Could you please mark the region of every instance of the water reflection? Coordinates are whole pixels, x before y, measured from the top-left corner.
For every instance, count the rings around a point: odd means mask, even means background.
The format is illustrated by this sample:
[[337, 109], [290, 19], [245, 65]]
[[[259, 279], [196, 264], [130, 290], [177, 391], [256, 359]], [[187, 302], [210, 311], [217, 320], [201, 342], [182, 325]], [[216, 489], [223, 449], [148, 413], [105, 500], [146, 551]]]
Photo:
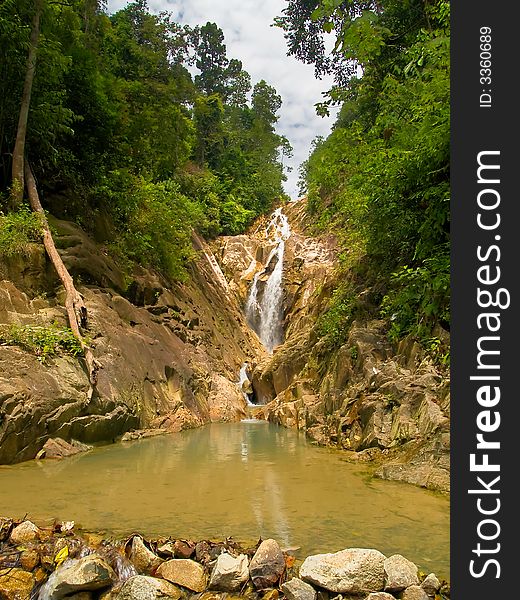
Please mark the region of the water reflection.
[[137, 529], [149, 535], [224, 538], [230, 535], [243, 540], [273, 537], [283, 545], [302, 547], [301, 554], [335, 551], [348, 546], [375, 547], [388, 554], [398, 552], [417, 562], [424, 570], [432, 569], [442, 576], [448, 577], [449, 535], [449, 507], [447, 498], [407, 485], [368, 479], [360, 474], [359, 468], [342, 461], [341, 454], [312, 446], [303, 435], [262, 422], [244, 422], [235, 424], [216, 424], [196, 430], [101, 448], [63, 461], [30, 462], [0, 469], [0, 513], [19, 517], [27, 513], [34, 518], [54, 517], [74, 520], [87, 528], [123, 533]]

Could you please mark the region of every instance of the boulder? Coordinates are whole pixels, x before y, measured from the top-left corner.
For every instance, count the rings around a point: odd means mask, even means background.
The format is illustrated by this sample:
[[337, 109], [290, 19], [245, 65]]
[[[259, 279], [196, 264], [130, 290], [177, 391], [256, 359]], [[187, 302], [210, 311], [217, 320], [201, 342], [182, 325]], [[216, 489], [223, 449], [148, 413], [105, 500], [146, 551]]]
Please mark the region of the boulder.
[[422, 581], [421, 586], [430, 597], [434, 597], [435, 595], [441, 587], [441, 583], [437, 577], [434, 573], [431, 573]]
[[312, 586], [297, 578], [292, 578], [292, 579], [282, 584], [281, 588], [287, 600], [316, 600], [317, 596], [317, 592]]
[[399, 592], [410, 586], [419, 584], [418, 570], [415, 564], [399, 554], [395, 554], [388, 558], [384, 562], [384, 567], [386, 578], [385, 590], [392, 592]]
[[25, 521], [13, 529], [10, 536], [10, 540], [12, 544], [17, 545], [21, 545], [38, 540], [40, 537], [41, 533], [38, 527], [30, 521]]
[[222, 591], [229, 592], [237, 591], [249, 579], [248, 560], [246, 554], [241, 554], [237, 557], [234, 557], [228, 553], [223, 553], [218, 556], [210, 578], [209, 588]]
[[161, 577], [173, 583], [199, 593], [205, 590], [206, 586], [206, 576], [203, 567], [195, 561], [188, 559], [173, 559], [162, 563], [156, 571], [156, 575]]
[[417, 585], [412, 585], [404, 590], [400, 596], [401, 600], [429, 600], [428, 596], [423, 588]]
[[383, 590], [385, 582], [384, 562], [386, 557], [379, 551], [372, 549], [349, 548], [332, 554], [320, 554], [307, 557], [300, 568], [300, 577], [304, 580], [333, 592], [341, 593], [362, 594]]
[[395, 596], [389, 593], [385, 592], [373, 592], [367, 596], [366, 600], [395, 600]]
[[35, 584], [35, 580], [32, 574], [17, 568], [1, 569], [0, 572], [0, 598], [4, 598], [10, 600], [26, 600], [31, 597], [32, 590]]
[[112, 600], [153, 600], [157, 598], [171, 598], [175, 600], [179, 600], [182, 596], [182, 592], [174, 585], [164, 580], [141, 575], [136, 575], [125, 582], [117, 594], [112, 595]]
[[58, 437], [48, 439], [44, 445], [41, 452], [38, 453], [37, 458], [53, 458], [60, 459], [93, 449], [92, 446], [73, 440], [70, 443]]
[[139, 573], [151, 573], [164, 561], [145, 546], [142, 538], [137, 535], [133, 537], [131, 546], [130, 559], [133, 564]]
[[50, 600], [58, 600], [74, 593], [85, 591], [97, 591], [111, 586], [115, 578], [114, 570], [100, 557], [94, 554], [82, 558], [67, 560], [53, 572], [40, 593], [40, 597]]
[[267, 539], [261, 543], [251, 561], [249, 569], [251, 578], [256, 589], [264, 589], [276, 586], [285, 568], [285, 561], [284, 556], [277, 542], [272, 539]]

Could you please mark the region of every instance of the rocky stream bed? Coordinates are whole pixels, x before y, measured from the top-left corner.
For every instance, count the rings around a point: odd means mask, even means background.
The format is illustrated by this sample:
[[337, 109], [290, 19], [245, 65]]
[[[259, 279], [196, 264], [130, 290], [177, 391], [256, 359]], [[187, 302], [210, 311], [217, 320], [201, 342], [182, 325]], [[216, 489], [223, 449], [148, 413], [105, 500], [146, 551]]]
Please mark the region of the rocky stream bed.
[[399, 554], [387, 557], [376, 549], [348, 548], [332, 553], [308, 556], [303, 560], [296, 560], [294, 548], [282, 549], [274, 539], [261, 540], [248, 547], [229, 538], [224, 541], [203, 540], [199, 541], [167, 538], [148, 540], [136, 533], [123, 540], [106, 539], [102, 535], [76, 530], [73, 522], [55, 522], [50, 527], [39, 527], [27, 519], [22, 522], [0, 517], [0, 599], [5, 600], [151, 600], [158, 598], [180, 600], [274, 600], [281, 598], [296, 600], [436, 600], [449, 598], [449, 584], [440, 581], [434, 573], [420, 573], [416, 565]]

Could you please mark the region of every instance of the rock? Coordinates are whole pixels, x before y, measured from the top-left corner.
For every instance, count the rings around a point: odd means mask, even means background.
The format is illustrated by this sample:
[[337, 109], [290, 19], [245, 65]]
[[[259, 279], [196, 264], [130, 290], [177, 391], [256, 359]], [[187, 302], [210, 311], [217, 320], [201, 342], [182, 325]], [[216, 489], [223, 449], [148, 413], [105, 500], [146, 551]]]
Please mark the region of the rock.
[[195, 552], [195, 543], [189, 543], [185, 541], [181, 540], [176, 540], [173, 545], [173, 554], [176, 558], [180, 558], [187, 559], [192, 557]]
[[41, 533], [38, 527], [30, 521], [25, 521], [13, 529], [10, 536], [10, 540], [12, 544], [17, 545], [22, 545], [40, 539]]
[[237, 591], [249, 578], [248, 559], [245, 554], [241, 554], [236, 558], [227, 553], [223, 553], [218, 556], [210, 578], [209, 588], [229, 592]]
[[205, 564], [211, 560], [210, 553], [211, 548], [208, 542], [202, 540], [196, 544], [195, 551], [197, 561], [203, 564]]
[[32, 574], [17, 568], [1, 569], [0, 572], [0, 598], [8, 600], [26, 600], [31, 597], [31, 593], [35, 583], [34, 577]]
[[316, 590], [312, 586], [297, 578], [292, 578], [292, 579], [282, 584], [281, 589], [288, 600], [316, 600], [317, 596]]
[[269, 589], [261, 596], [261, 600], [278, 600], [280, 594], [278, 590], [276, 589]]
[[386, 578], [385, 591], [396, 592], [401, 591], [410, 586], [419, 584], [418, 570], [416, 565], [399, 554], [395, 554], [388, 558], [384, 562], [384, 567]]
[[404, 590], [400, 596], [401, 600], [429, 600], [428, 596], [423, 588], [417, 585], [412, 585]]
[[256, 589], [264, 589], [276, 586], [285, 568], [285, 561], [284, 556], [277, 542], [272, 539], [267, 539], [261, 543], [251, 561], [249, 569], [251, 578]]
[[435, 595], [441, 587], [441, 583], [437, 577], [434, 573], [431, 573], [422, 581], [421, 586], [430, 598], [435, 596]]
[[100, 557], [94, 554], [82, 558], [67, 560], [53, 572], [44, 586], [45, 594], [40, 593], [40, 597], [44, 597], [48, 600], [58, 600], [74, 593], [85, 591], [94, 591], [103, 589], [109, 587], [113, 582], [115, 578], [114, 570]]
[[141, 537], [136, 535], [132, 539], [131, 549], [129, 558], [139, 573], [152, 573], [163, 561], [163, 560], [146, 547]]
[[373, 592], [367, 596], [366, 600], [395, 600], [395, 596], [389, 593], [385, 592]]
[[178, 600], [182, 597], [182, 592], [174, 585], [162, 579], [140, 575], [137, 575], [130, 578], [124, 583], [119, 592], [112, 596], [112, 600], [153, 600], [157, 598], [171, 598]]
[[341, 593], [363, 594], [383, 590], [385, 582], [384, 562], [386, 557], [379, 551], [372, 549], [349, 548], [333, 554], [320, 554], [307, 557], [300, 568], [300, 577], [307, 582], [318, 585], [330, 591]]
[[26, 550], [21, 554], [20, 559], [20, 564], [23, 569], [27, 571], [33, 571], [39, 564], [40, 560], [38, 552], [34, 550]]
[[195, 592], [201, 592], [205, 590], [206, 586], [206, 576], [203, 567], [195, 561], [188, 559], [173, 559], [162, 563], [156, 571], [156, 575], [161, 577], [173, 583], [187, 588]]
[[174, 544], [170, 542], [167, 542], [157, 547], [157, 550], [158, 554], [168, 557], [173, 558], [175, 553]]
[[[39, 453], [38, 453], [37, 458], [54, 458], [59, 459], [71, 456], [92, 449], [92, 446], [73, 440], [70, 443], [58, 437], [48, 439]], [[42, 451], [44, 455], [41, 455]]]

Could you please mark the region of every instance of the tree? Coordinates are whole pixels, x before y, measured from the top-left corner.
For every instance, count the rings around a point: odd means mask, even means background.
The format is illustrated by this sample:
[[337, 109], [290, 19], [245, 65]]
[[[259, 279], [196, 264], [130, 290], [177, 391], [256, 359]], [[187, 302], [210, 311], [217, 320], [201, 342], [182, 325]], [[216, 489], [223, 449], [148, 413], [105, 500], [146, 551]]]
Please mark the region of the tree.
[[196, 60], [195, 64], [201, 73], [195, 76], [195, 82], [198, 88], [207, 95], [218, 94], [224, 99], [226, 92], [225, 86], [226, 72], [229, 65], [229, 61], [226, 55], [226, 47], [224, 43], [224, 35], [222, 31], [215, 23], [208, 22], [203, 26], [194, 30], [194, 34], [196, 55]]
[[12, 187], [11, 191], [13, 208], [20, 207], [23, 198], [24, 188], [24, 178], [25, 146], [27, 131], [28, 116], [31, 99], [37, 56], [37, 52], [40, 34], [40, 21], [43, 8], [43, 0], [34, 0], [34, 6], [29, 47], [25, 77], [20, 107], [16, 138], [13, 152], [12, 169]]

